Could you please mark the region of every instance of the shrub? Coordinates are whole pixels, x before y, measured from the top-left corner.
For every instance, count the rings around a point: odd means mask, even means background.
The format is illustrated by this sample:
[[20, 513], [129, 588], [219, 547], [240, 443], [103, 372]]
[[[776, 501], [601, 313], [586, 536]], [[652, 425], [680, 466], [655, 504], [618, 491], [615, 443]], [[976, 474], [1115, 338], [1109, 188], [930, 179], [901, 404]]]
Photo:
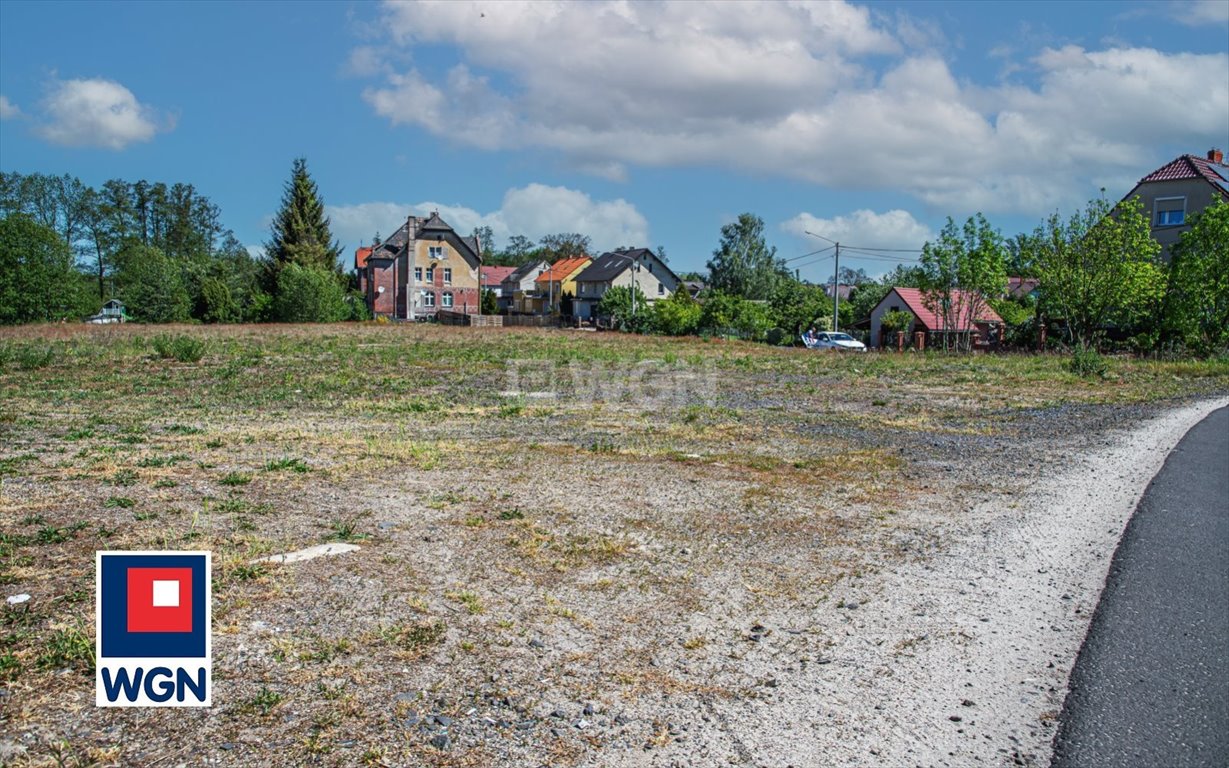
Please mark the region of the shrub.
[[1071, 371], [1082, 377], [1103, 377], [1107, 371], [1107, 364], [1103, 357], [1093, 348], [1080, 348], [1075, 351], [1069, 364]]
[[658, 301], [653, 305], [653, 317], [656, 330], [667, 335], [678, 336], [694, 334], [699, 324], [702, 311], [701, 307], [681, 285], [679, 290], [666, 299]]
[[302, 267], [292, 262], [283, 268], [277, 278], [277, 290], [272, 306], [272, 313], [275, 320], [282, 322], [338, 322], [352, 317], [352, 308], [346, 300], [346, 293], [340, 281], [334, 273], [322, 269]]
[[207, 348], [207, 343], [203, 340], [189, 336], [181, 335], [175, 336], [159, 335], [153, 339], [154, 350], [161, 359], [174, 359], [180, 362], [191, 363], [199, 362], [203, 357]]

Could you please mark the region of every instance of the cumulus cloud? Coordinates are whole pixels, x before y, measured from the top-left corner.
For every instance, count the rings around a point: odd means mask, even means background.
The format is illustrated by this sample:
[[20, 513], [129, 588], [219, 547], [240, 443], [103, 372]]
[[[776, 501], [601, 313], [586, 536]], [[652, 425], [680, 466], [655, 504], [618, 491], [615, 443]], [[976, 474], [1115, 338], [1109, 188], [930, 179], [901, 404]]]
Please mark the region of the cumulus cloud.
[[419, 68], [387, 72], [363, 94], [377, 114], [469, 146], [490, 149], [548, 148], [572, 166], [618, 180], [628, 167], [704, 165], [796, 178], [834, 187], [899, 190], [956, 215], [975, 210], [1036, 213], [1088, 197], [1098, 181], [1124, 179], [1155, 162], [1158, 144], [1199, 146], [1229, 132], [1229, 55], [1168, 53], [1131, 47], [1045, 49], [1021, 61], [1031, 85], [979, 86], [956, 78], [943, 54], [942, 30], [923, 19], [878, 17], [847, 3], [473, 3], [389, 4], [384, 7], [385, 46], [405, 56], [421, 45], [454, 45], [461, 61], [442, 73]]
[[153, 109], [140, 103], [129, 89], [117, 82], [103, 79], [76, 79], [54, 82], [41, 106], [46, 120], [36, 129], [40, 136], [53, 143], [69, 146], [93, 146], [119, 150], [133, 143], [149, 141], [158, 131], [171, 128], [169, 121], [162, 121]]
[[0, 120], [15, 118], [22, 116], [22, 112], [18, 106], [10, 101], [6, 96], [0, 94]]
[[513, 235], [523, 235], [533, 240], [557, 232], [577, 232], [590, 236], [595, 249], [603, 250], [623, 245], [648, 245], [648, 222], [635, 206], [625, 200], [595, 201], [586, 193], [568, 188], [534, 183], [506, 191], [499, 210], [483, 213], [467, 207], [427, 201], [415, 204], [388, 202], [376, 202], [326, 207], [333, 233], [344, 243], [356, 245], [369, 243], [376, 233], [386, 237], [404, 223], [406, 215], [423, 216], [435, 211], [461, 234], [467, 235], [479, 226], [490, 226], [500, 247]]
[[867, 209], [860, 209], [846, 215], [838, 215], [831, 218], [823, 218], [804, 212], [780, 224], [782, 229], [810, 243], [819, 243], [808, 236], [807, 231], [850, 246], [883, 249], [920, 249], [925, 242], [935, 238], [935, 233], [926, 225], [916, 220], [910, 212], [897, 208], [880, 214]]

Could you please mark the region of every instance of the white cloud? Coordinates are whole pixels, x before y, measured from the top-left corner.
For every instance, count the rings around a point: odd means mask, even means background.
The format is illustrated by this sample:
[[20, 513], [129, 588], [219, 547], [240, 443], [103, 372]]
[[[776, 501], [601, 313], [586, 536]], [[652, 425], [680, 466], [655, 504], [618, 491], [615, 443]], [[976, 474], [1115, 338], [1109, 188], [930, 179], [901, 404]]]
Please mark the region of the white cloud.
[[19, 117], [23, 114], [19, 107], [13, 103], [4, 95], [0, 95], [0, 120], [10, 119]]
[[846, 215], [838, 215], [831, 218], [822, 218], [804, 212], [780, 224], [783, 230], [819, 247], [822, 243], [807, 236], [808, 231], [848, 246], [883, 249], [920, 249], [925, 242], [935, 238], [935, 233], [927, 226], [916, 220], [909, 211], [895, 209], [880, 213], [865, 209], [860, 209]]
[[407, 56], [417, 45], [454, 45], [462, 61], [440, 76], [420, 68], [386, 74], [363, 94], [377, 114], [465, 145], [488, 149], [545, 148], [559, 153], [570, 166], [613, 179], [625, 178], [627, 166], [715, 166], [800, 179], [829, 186], [903, 191], [958, 218], [977, 210], [1035, 214], [1094, 195], [1096, 181], [1140, 176], [1162, 161], [1156, 147], [1177, 144], [1197, 149], [1229, 133], [1229, 55], [1171, 53], [1128, 47], [1046, 49], [1022, 62], [1036, 85], [983, 87], [956, 79], [943, 55], [943, 31], [924, 19], [878, 16], [846, 3], [492, 3], [386, 4], [384, 18], [389, 52]]
[[42, 105], [46, 120], [37, 128], [39, 134], [49, 142], [70, 146], [94, 146], [117, 150], [122, 149], [132, 143], [149, 141], [160, 130], [168, 130], [172, 127], [168, 120], [162, 126], [155, 111], [139, 102], [131, 91], [118, 82], [102, 79], [76, 79], [54, 82]]
[[1190, 26], [1202, 26], [1212, 24], [1229, 25], [1229, 3], [1224, 0], [1192, 0], [1191, 2], [1171, 4], [1170, 8], [1175, 18], [1183, 24]]
[[635, 206], [625, 200], [595, 201], [586, 193], [571, 189], [534, 183], [507, 191], [498, 210], [482, 213], [471, 208], [428, 201], [415, 204], [387, 202], [371, 202], [352, 205], [326, 206], [333, 234], [350, 247], [369, 243], [376, 232], [385, 238], [402, 224], [408, 215], [427, 215], [434, 210], [461, 235], [467, 235], [480, 226], [490, 226], [499, 246], [503, 246], [512, 235], [523, 235], [535, 241], [548, 234], [563, 232], [578, 232], [589, 236], [595, 249], [599, 251], [623, 245], [648, 245], [648, 222]]

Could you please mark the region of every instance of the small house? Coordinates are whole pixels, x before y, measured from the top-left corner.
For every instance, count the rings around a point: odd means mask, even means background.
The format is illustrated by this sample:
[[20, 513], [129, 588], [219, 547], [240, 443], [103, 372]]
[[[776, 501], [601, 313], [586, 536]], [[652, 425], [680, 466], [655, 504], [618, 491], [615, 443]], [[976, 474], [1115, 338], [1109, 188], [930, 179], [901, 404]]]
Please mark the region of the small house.
[[[990, 307], [982, 301], [971, 324], [956, 322], [949, 328], [943, 316], [925, 298], [923, 291], [916, 288], [893, 287], [870, 313], [870, 347], [883, 347], [882, 318], [888, 312], [901, 311], [910, 313], [915, 318], [906, 332], [906, 338], [912, 338], [914, 333], [921, 331], [930, 338], [940, 334], [952, 334], [975, 333], [983, 340], [990, 340], [1003, 327], [1003, 319]], [[949, 313], [955, 318], [967, 318], [971, 312], [963, 310], [977, 300], [966, 292], [955, 288], [950, 296], [956, 310]]]
[[117, 299], [111, 299], [104, 304], [98, 313], [86, 319], [86, 322], [92, 324], [102, 324], [123, 323], [128, 320], [123, 302]]

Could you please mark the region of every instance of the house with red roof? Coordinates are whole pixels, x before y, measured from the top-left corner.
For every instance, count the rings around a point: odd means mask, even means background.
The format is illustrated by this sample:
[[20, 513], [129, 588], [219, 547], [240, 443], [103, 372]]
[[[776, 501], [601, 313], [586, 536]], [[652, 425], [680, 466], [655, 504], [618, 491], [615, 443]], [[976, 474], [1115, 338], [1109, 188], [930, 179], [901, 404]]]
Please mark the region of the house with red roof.
[[903, 311], [913, 315], [914, 320], [906, 332], [906, 338], [912, 338], [914, 333], [920, 331], [927, 335], [928, 345], [932, 346], [935, 335], [947, 333], [953, 334], [976, 333], [983, 346], [996, 338], [1001, 338], [1003, 320], [985, 301], [965, 291], [953, 289], [951, 298], [952, 306], [948, 312], [942, 312], [933, 300], [928, 300], [921, 289], [896, 287], [891, 289], [870, 313], [870, 347], [882, 347], [882, 319], [885, 314], [892, 311]]
[[516, 268], [511, 266], [482, 266], [480, 271], [481, 273], [481, 285], [482, 289], [492, 291], [498, 299], [504, 296], [502, 284], [505, 279], [514, 272]]
[[545, 272], [538, 276], [535, 281], [534, 314], [551, 314], [559, 312], [565, 294], [570, 294], [574, 298], [576, 294], [575, 277], [593, 262], [589, 255], [570, 258], [564, 258], [557, 261]]
[[1224, 164], [1224, 156], [1221, 150], [1213, 148], [1203, 157], [1185, 154], [1143, 177], [1123, 199], [1127, 200], [1139, 195], [1143, 204], [1144, 213], [1150, 217], [1153, 237], [1162, 247], [1162, 259], [1170, 260], [1172, 246], [1178, 242], [1182, 232], [1189, 230], [1191, 217], [1219, 200], [1229, 201], [1229, 165]]

